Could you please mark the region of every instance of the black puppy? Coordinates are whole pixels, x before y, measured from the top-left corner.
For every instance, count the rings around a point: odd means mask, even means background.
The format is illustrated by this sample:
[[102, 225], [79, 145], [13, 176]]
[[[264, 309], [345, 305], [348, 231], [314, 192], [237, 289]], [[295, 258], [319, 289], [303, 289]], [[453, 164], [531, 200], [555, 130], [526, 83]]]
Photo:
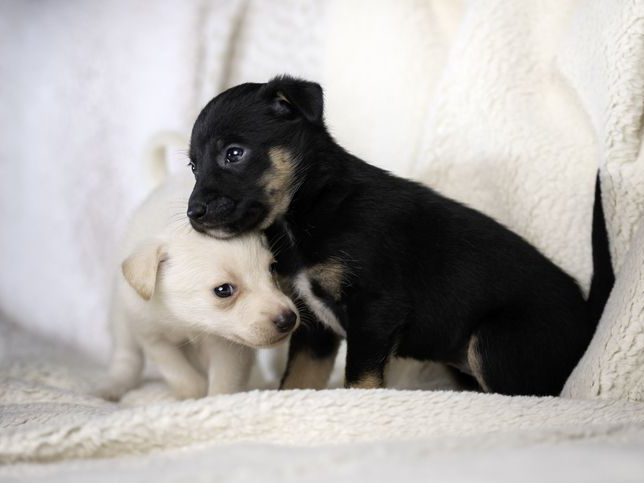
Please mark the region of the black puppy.
[[474, 377], [483, 390], [508, 394], [557, 395], [588, 344], [595, 328], [576, 282], [523, 239], [485, 215], [446, 198], [424, 186], [392, 175], [351, 155], [333, 141], [323, 122], [323, 93], [318, 84], [281, 76], [265, 84], [245, 84], [229, 89], [212, 100], [200, 114], [191, 133], [190, 160], [197, 181], [190, 199], [188, 215], [194, 228], [217, 237], [231, 237], [248, 230], [263, 229], [277, 246], [278, 271], [292, 278], [296, 292], [323, 324], [308, 324], [292, 337], [289, 366], [282, 387], [325, 387], [341, 335], [347, 339], [346, 385], [350, 387], [382, 387], [384, 367], [392, 356], [444, 362]]

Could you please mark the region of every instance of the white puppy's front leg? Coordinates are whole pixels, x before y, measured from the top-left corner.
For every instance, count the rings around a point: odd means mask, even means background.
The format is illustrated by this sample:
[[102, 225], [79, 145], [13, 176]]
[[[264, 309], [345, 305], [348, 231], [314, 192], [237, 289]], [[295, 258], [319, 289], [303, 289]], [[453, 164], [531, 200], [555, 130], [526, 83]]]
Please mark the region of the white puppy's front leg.
[[209, 382], [208, 395], [227, 394], [246, 390], [251, 371], [255, 358], [255, 350], [251, 348], [238, 344], [216, 336], [206, 336], [202, 342], [209, 360], [208, 367], [208, 378]]
[[94, 390], [94, 394], [108, 400], [118, 401], [126, 392], [138, 385], [144, 362], [141, 349], [136, 341], [129, 324], [130, 322], [118, 304], [113, 309], [111, 324], [113, 343], [114, 347], [107, 378], [100, 383], [98, 387]]
[[175, 396], [180, 399], [188, 399], [197, 398], [205, 396], [207, 387], [205, 377], [193, 366], [190, 363], [180, 348], [166, 340], [158, 339], [153, 340], [147, 340], [143, 343], [145, 352], [153, 360]]

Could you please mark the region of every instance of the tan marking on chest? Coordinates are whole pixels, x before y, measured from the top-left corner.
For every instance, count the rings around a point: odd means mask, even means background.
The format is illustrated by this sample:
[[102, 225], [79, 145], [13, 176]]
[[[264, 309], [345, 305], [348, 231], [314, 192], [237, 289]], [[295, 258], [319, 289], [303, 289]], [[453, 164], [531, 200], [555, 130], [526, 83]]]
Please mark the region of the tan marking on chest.
[[336, 260], [332, 260], [317, 264], [311, 267], [307, 270], [307, 274], [311, 280], [313, 280], [319, 284], [324, 290], [336, 300], [340, 300], [342, 293], [342, 286], [345, 270], [343, 264]]
[[275, 274], [275, 281], [279, 289], [284, 293], [291, 298], [294, 298], [296, 294], [293, 285], [291, 278], [283, 275]]

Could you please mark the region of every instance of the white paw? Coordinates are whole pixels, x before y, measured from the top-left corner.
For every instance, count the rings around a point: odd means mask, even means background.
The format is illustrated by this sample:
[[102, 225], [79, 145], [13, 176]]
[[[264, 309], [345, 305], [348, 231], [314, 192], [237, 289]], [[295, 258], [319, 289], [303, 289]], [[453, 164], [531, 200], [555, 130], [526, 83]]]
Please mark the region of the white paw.
[[184, 400], [187, 399], [196, 399], [201, 398], [205, 396], [207, 392], [207, 388], [205, 380], [200, 381], [193, 381], [190, 383], [185, 383], [185, 382], [180, 385], [176, 385], [172, 390], [174, 396], [178, 399]]
[[91, 391], [91, 394], [109, 401], [119, 401], [124, 394], [128, 391], [128, 388], [124, 385], [112, 383], [106, 383], [99, 386]]
[[208, 390], [208, 396], [212, 396], [228, 394], [232, 394], [245, 391], [245, 388], [236, 386], [228, 387], [215, 387], [211, 386]]

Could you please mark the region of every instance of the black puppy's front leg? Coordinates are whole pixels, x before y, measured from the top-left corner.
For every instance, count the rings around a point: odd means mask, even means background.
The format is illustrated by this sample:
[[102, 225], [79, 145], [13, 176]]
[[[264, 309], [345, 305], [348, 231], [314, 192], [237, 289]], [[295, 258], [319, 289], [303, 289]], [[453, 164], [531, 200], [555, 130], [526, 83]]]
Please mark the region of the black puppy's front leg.
[[388, 350], [383, 350], [381, 346], [376, 341], [363, 338], [358, 339], [350, 336], [347, 339], [347, 353], [345, 375], [345, 387], [350, 388], [360, 388], [367, 389], [384, 387], [385, 383], [384, 378], [384, 371], [390, 356]]
[[303, 322], [293, 334], [290, 341], [287, 367], [281, 382], [280, 389], [322, 389], [326, 388], [336, 357], [340, 340], [338, 336], [318, 321], [306, 306], [298, 301], [300, 316]]
[[292, 285], [292, 280], [303, 268], [303, 264], [292, 235], [285, 221], [279, 219], [265, 231], [266, 236], [275, 258], [275, 271], [277, 276], [281, 281], [282, 288], [292, 297], [300, 313], [301, 324], [292, 335], [289, 344], [288, 363], [280, 385], [280, 389], [324, 389], [327, 385], [330, 374], [333, 368], [340, 341], [338, 336], [320, 322], [303, 300], [296, 295]]
[[352, 319], [347, 335], [347, 352], [345, 374], [345, 388], [381, 388], [385, 386], [384, 372], [392, 354], [395, 340], [395, 321], [391, 314], [387, 314], [387, 310], [378, 310], [374, 306], [362, 317]]

